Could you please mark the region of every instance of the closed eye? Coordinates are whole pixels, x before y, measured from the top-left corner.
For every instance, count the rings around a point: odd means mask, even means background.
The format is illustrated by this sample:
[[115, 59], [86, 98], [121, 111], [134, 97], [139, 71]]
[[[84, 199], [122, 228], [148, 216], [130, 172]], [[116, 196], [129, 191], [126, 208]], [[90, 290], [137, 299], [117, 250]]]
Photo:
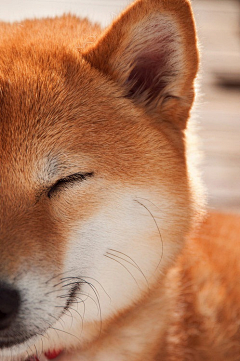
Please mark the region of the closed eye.
[[76, 182], [80, 182], [84, 181], [88, 178], [93, 176], [94, 174], [94, 172], [90, 172], [86, 173], [76, 173], [60, 179], [55, 182], [48, 190], [47, 194], [48, 198], [51, 198], [57, 192], [62, 188], [71, 185]]

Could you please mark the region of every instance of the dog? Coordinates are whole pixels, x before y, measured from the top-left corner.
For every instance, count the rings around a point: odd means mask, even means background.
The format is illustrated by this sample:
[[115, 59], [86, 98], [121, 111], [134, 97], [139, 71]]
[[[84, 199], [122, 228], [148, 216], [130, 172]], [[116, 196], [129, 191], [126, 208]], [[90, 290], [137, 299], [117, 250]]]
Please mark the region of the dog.
[[240, 360], [239, 306], [240, 290], [238, 283], [239, 271], [238, 216], [205, 213], [204, 192], [189, 156], [188, 122], [193, 101], [199, 58], [194, 20], [189, 0], [136, 0], [104, 31], [87, 20], [68, 15], [53, 19], [27, 20], [20, 23], [0, 23], [0, 153], [0, 361], [46, 360], [71, 361], [133, 361]]

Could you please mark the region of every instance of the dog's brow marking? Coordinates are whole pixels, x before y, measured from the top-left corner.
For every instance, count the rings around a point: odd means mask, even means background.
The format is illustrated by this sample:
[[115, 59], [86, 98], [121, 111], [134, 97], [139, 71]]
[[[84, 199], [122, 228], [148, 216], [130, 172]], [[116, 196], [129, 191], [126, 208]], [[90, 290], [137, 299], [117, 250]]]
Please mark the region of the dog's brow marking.
[[47, 168], [46, 170], [48, 174], [49, 178], [51, 178], [55, 176], [57, 173], [58, 175], [59, 169], [59, 164], [56, 158], [52, 158], [47, 164]]
[[42, 184], [43, 183], [48, 183], [59, 174], [60, 169], [61, 171], [61, 167], [59, 164], [57, 157], [53, 157], [47, 156], [42, 160], [38, 167], [40, 172], [38, 177]]

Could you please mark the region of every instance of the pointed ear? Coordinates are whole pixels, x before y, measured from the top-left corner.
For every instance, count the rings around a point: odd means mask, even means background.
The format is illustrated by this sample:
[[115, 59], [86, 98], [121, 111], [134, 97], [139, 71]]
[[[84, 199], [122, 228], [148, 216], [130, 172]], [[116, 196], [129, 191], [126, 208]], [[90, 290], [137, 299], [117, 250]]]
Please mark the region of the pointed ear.
[[83, 56], [91, 65], [118, 83], [123, 87], [125, 96], [133, 100], [133, 102], [144, 108], [146, 112], [163, 120], [173, 122], [182, 129], [186, 127], [186, 122], [194, 97], [194, 81], [198, 67], [198, 54], [196, 46], [196, 39], [194, 22], [189, 1], [185, 0], [138, 0], [133, 3], [105, 32], [95, 45], [85, 51]]

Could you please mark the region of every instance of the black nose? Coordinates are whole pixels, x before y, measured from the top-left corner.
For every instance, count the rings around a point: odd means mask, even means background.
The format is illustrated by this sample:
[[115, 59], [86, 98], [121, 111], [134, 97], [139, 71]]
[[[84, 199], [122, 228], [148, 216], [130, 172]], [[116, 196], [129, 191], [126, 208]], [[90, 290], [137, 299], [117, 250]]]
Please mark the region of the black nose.
[[5, 284], [1, 283], [0, 284], [0, 330], [3, 330], [8, 328], [11, 324], [15, 318], [18, 312], [20, 304], [20, 296], [18, 291]]

